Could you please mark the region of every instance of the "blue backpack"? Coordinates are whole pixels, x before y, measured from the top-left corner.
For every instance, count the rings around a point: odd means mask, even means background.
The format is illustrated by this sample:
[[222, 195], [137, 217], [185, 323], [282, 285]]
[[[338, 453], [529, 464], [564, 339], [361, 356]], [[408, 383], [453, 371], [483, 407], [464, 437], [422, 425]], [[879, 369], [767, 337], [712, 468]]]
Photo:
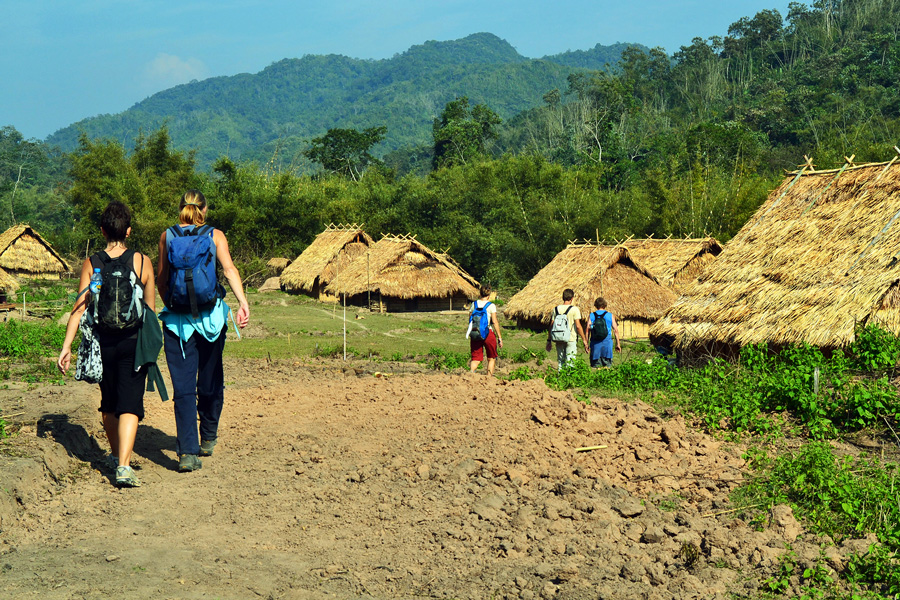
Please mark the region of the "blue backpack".
[[195, 318], [199, 317], [200, 311], [211, 308], [219, 298], [224, 298], [224, 288], [218, 283], [216, 273], [216, 249], [213, 240], [213, 227], [206, 225], [186, 230], [177, 225], [168, 228], [166, 238], [169, 267], [168, 288], [164, 299], [167, 307], [174, 312], [190, 313]]
[[489, 324], [489, 318], [487, 312], [487, 308], [492, 304], [489, 300], [484, 306], [478, 308], [477, 301], [473, 301], [473, 308], [470, 317], [470, 322], [472, 326], [470, 335], [470, 339], [485, 341], [490, 333]]

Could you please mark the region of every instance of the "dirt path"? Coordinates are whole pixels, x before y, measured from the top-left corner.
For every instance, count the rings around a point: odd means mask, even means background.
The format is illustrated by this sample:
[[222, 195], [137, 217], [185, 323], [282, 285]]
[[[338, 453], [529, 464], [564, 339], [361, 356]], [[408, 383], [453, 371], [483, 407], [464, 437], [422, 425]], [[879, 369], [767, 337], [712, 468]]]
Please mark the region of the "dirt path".
[[[0, 460], [0, 576], [0, 597], [71, 598], [521, 598], [725, 598], [728, 591], [752, 594], [784, 550], [784, 543], [802, 533], [789, 515], [777, 515], [771, 527], [759, 533], [732, 516], [708, 516], [728, 508], [726, 493], [742, 478], [741, 452], [688, 429], [679, 415], [665, 421], [644, 405], [607, 400], [586, 407], [566, 394], [547, 390], [542, 381], [506, 382], [480, 375], [427, 373], [374, 377], [370, 369], [252, 363], [227, 364], [228, 389], [217, 451], [196, 473], [177, 474], [171, 407], [148, 395], [148, 413], [138, 435], [140, 489], [116, 490], [100, 462], [102, 441], [93, 387], [82, 384], [0, 392], [0, 414], [24, 411], [21, 430]], [[799, 558], [818, 556], [818, 547], [799, 539], [792, 545]], [[592, 452], [576, 452], [576, 447], [606, 445]]]

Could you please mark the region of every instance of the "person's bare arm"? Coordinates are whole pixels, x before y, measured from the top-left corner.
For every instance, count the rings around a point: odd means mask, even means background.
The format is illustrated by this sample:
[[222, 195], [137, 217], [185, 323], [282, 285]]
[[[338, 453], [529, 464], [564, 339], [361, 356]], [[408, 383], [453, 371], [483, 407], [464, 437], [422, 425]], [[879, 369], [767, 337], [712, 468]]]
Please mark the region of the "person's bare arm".
[[615, 338], [617, 351], [621, 352], [621, 347], [618, 328], [616, 320], [614, 315], [611, 315], [612, 327], [613, 334]]
[[584, 327], [583, 327], [580, 319], [575, 321], [575, 325], [578, 336], [581, 338], [586, 349], [588, 348], [588, 340], [585, 331]]
[[228, 282], [231, 289], [239, 303], [239, 309], [237, 312], [236, 319], [239, 327], [243, 328], [248, 324], [250, 312], [249, 305], [244, 292], [242, 283], [238, 269], [235, 266], [231, 257], [226, 236], [220, 230], [216, 229], [213, 234], [216, 247], [217, 258], [222, 266], [225, 277]]
[[492, 321], [496, 337], [497, 337], [498, 347], [502, 347], [503, 344], [500, 329], [499, 320], [495, 311], [491, 316]]
[[164, 231], [161, 236], [159, 244], [159, 259], [158, 272], [156, 280], [156, 287], [165, 306], [165, 300], [167, 291], [169, 266], [167, 254], [166, 241], [166, 231]]
[[[65, 336], [61, 352], [58, 358], [57, 365], [60, 371], [64, 373], [68, 370], [71, 364], [71, 347], [77, 332], [78, 326], [81, 318], [87, 306], [91, 296], [90, 290], [78, 297], [75, 303], [67, 323]], [[78, 291], [80, 292], [88, 287], [93, 270], [89, 258], [83, 264], [80, 277]]]
[[134, 256], [136, 267], [141, 269], [140, 278], [144, 296], [144, 301], [151, 311], [155, 312], [155, 306], [156, 292], [155, 279], [152, 262], [148, 256], [139, 253]]

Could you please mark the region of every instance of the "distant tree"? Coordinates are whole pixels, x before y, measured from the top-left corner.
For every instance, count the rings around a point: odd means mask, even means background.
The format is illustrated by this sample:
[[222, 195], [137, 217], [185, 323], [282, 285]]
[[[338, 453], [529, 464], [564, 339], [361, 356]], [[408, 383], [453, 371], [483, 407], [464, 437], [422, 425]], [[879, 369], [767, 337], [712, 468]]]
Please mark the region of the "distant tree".
[[378, 161], [369, 153], [372, 147], [383, 140], [388, 128], [384, 126], [377, 126], [360, 131], [353, 129], [331, 128], [325, 135], [311, 140], [311, 147], [302, 153], [311, 160], [320, 163], [325, 170], [358, 181], [367, 166]]
[[99, 230], [99, 218], [106, 205], [113, 200], [118, 200], [129, 206], [133, 214], [133, 230], [130, 242], [133, 247], [155, 257], [160, 233], [175, 220], [177, 213], [177, 200], [186, 189], [200, 187], [195, 167], [193, 154], [172, 150], [167, 129], [163, 127], [148, 136], [140, 135], [130, 156], [120, 143], [109, 140], [91, 140], [84, 134], [79, 139], [80, 146], [71, 156], [71, 175], [73, 184], [67, 195], [77, 217], [75, 225], [76, 238], [82, 243], [90, 239], [94, 247], [102, 242]]
[[449, 166], [465, 164], [476, 157], [485, 155], [487, 142], [497, 137], [496, 128], [502, 121], [498, 115], [484, 104], [478, 104], [470, 109], [468, 96], [458, 97], [446, 105], [439, 118], [433, 121], [433, 135], [434, 147], [433, 168], [436, 169]]

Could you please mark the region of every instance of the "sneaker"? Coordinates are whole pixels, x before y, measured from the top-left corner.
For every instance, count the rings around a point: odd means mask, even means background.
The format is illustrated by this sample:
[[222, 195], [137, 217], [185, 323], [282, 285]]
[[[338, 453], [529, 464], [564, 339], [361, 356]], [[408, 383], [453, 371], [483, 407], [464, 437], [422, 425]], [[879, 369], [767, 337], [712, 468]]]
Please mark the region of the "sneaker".
[[202, 464], [198, 456], [196, 455], [185, 454], [180, 456], [178, 470], [181, 472], [190, 472], [202, 468]]
[[141, 484], [131, 467], [127, 466], [118, 466], [116, 469], [116, 483], [117, 487], [139, 487]]
[[210, 440], [201, 441], [200, 445], [199, 456], [203, 456], [205, 457], [212, 456], [214, 448], [218, 440], [214, 439]]
[[119, 461], [117, 457], [111, 454], [107, 454], [105, 457], [105, 461], [107, 465], [113, 472], [117, 471], [119, 465]]

